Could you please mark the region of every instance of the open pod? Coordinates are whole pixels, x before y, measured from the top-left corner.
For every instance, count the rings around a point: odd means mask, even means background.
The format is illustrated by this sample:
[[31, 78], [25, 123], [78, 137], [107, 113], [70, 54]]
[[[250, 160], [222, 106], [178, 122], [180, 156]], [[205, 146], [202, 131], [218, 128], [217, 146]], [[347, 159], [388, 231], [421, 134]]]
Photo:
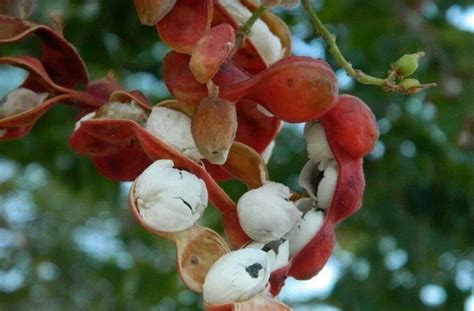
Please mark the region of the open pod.
[[[117, 119], [93, 119], [83, 118], [79, 123], [77, 128], [70, 139], [71, 148], [81, 154], [89, 156], [101, 174], [114, 180], [133, 180], [147, 167], [155, 160], [164, 159], [172, 159], [177, 167], [193, 173], [204, 181], [208, 189], [210, 200], [222, 213], [225, 232], [232, 245], [239, 246], [247, 242], [248, 238], [242, 230], [239, 224], [234, 203], [220, 187], [211, 175], [206, 171], [205, 167], [193, 161], [152, 134], [133, 120]], [[130, 93], [118, 92], [112, 95], [111, 100], [122, 102], [130, 102], [134, 100], [144, 108], [148, 105]]]
[[[270, 281], [272, 285], [271, 291], [275, 296], [279, 292], [288, 274], [298, 279], [309, 279], [318, 273], [323, 267], [333, 250], [335, 243], [335, 237], [334, 226], [340, 221], [354, 213], [360, 208], [365, 184], [363, 172], [363, 158], [372, 148], [378, 135], [377, 127], [374, 116], [368, 107], [358, 98], [351, 96], [344, 95], [339, 97], [336, 106], [320, 119], [323, 128], [333, 156], [337, 164], [337, 178], [334, 191], [331, 198], [329, 207], [320, 211], [324, 216], [324, 220], [312, 238], [296, 253], [290, 259], [287, 265], [273, 272]], [[303, 168], [309, 172], [303, 172], [317, 181], [322, 171], [318, 171], [318, 162], [310, 165], [311, 161]], [[312, 188], [308, 186], [310, 198], [314, 196], [315, 188], [313, 183]]]
[[[317, 60], [306, 57], [289, 57], [277, 62], [267, 69], [252, 77], [245, 78], [246, 74], [230, 62], [226, 62], [216, 74], [213, 80], [219, 87], [219, 97], [232, 102], [238, 102], [242, 99], [249, 99], [265, 108], [268, 115], [272, 115], [281, 120], [289, 122], [304, 122], [317, 119], [333, 107], [336, 101], [338, 89], [335, 76], [331, 68], [323, 60]], [[164, 70], [165, 82], [177, 100], [193, 104], [199, 103], [208, 94], [206, 84], [200, 84], [193, 76], [187, 65], [187, 56], [170, 52], [164, 59]]]
[[[140, 127], [137, 123], [131, 120], [121, 119], [94, 118], [97, 112], [92, 112], [78, 121], [76, 128], [70, 138], [69, 143], [72, 149], [76, 152], [90, 157], [94, 165], [101, 174], [113, 180], [134, 180], [152, 161], [143, 151], [135, 136], [134, 126]], [[149, 111], [151, 106], [138, 94], [128, 93], [121, 91], [117, 91], [110, 96], [110, 101], [129, 103], [133, 101], [137, 103], [144, 111]]]
[[9, 65], [26, 70], [29, 74], [25, 82], [12, 92], [23, 90], [33, 96], [37, 96], [37, 101], [28, 103], [25, 102], [25, 97], [19, 97], [15, 102], [7, 103], [7, 97], [2, 108], [8, 105], [15, 109], [8, 113], [0, 114], [0, 141], [20, 138], [28, 134], [38, 119], [48, 110], [54, 105], [58, 103], [64, 103], [76, 106], [86, 111], [93, 108], [101, 105], [100, 101], [86, 93], [75, 91], [61, 86], [55, 83], [50, 77], [41, 62], [34, 58], [27, 56], [21, 57], [0, 57], [0, 64]]
[[0, 15], [0, 44], [13, 43], [24, 39], [34, 33], [42, 42], [42, 49], [41, 62], [49, 77], [57, 84], [66, 88], [72, 89], [86, 86], [89, 80], [87, 70], [81, 58], [74, 47], [62, 37], [62, 35], [55, 30], [47, 26], [26, 21], [21, 19], [3, 15]]
[[156, 235], [173, 241], [176, 247], [176, 265], [179, 276], [187, 287], [196, 292], [201, 293], [205, 277], [211, 266], [221, 257], [230, 251], [225, 241], [214, 231], [204, 227], [194, 224], [190, 228], [176, 232], [166, 232], [156, 230], [144, 221], [137, 207], [136, 200], [134, 193], [136, 183], [133, 183], [129, 195], [129, 206], [132, 214], [139, 224], [148, 231]]
[[[91, 157], [98, 170], [105, 176], [114, 180], [134, 180], [150, 163], [150, 159], [136, 140], [134, 126], [140, 126], [131, 120], [119, 119], [95, 118], [94, 112], [83, 117], [78, 123], [75, 130], [70, 139], [70, 146], [78, 153]], [[221, 166], [214, 165], [204, 160], [204, 167], [215, 180], [224, 180], [234, 178], [240, 180], [251, 188], [259, 185], [268, 178], [268, 172], [263, 159], [253, 148], [239, 142], [234, 142], [229, 152], [228, 160]], [[148, 114], [150, 107], [140, 94], [119, 91], [114, 93], [110, 100], [126, 103], [134, 101]], [[194, 107], [174, 100], [169, 100], [158, 103], [155, 107], [164, 107], [181, 112], [190, 117], [193, 113]], [[163, 144], [168, 144], [160, 139]]]
[[[291, 35], [287, 26], [283, 21], [271, 12], [267, 11], [260, 17], [264, 25], [260, 25], [263, 29], [256, 30], [261, 33], [260, 37], [255, 37], [253, 42], [251, 37], [245, 39], [240, 47], [232, 56], [232, 60], [240, 67], [247, 72], [252, 74], [256, 74], [264, 70], [277, 60], [291, 55]], [[243, 22], [236, 19], [236, 15], [245, 16], [241, 14], [236, 14], [235, 9], [245, 9], [253, 13], [258, 6], [255, 2], [247, 0], [239, 0], [234, 3], [230, 1], [223, 2], [215, 1], [212, 25], [214, 26], [223, 23], [230, 24], [236, 31]], [[271, 43], [266, 41], [264, 37], [274, 37], [274, 41], [279, 41], [278, 51], [278, 55], [264, 55], [275, 51], [275, 47]]]

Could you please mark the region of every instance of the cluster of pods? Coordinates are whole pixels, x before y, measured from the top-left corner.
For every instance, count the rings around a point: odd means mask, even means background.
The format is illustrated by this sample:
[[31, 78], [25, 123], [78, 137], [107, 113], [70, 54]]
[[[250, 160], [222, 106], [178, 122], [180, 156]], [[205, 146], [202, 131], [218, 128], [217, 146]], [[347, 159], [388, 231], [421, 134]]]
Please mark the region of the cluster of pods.
[[[284, 22], [270, 12], [265, 12], [254, 25], [249, 37], [237, 41], [239, 27], [258, 7], [249, 0], [167, 0], [158, 1], [134, 0], [142, 24], [155, 27], [162, 41], [171, 48], [163, 63], [164, 81], [175, 99], [164, 101], [152, 106], [139, 91], [124, 91], [111, 77], [90, 81], [84, 64], [75, 49], [56, 29], [5, 15], [0, 16], [0, 44], [10, 44], [35, 35], [42, 43], [41, 57], [0, 57], [0, 63], [25, 69], [30, 74], [21, 86], [7, 94], [0, 102], [0, 141], [20, 138], [28, 133], [39, 118], [54, 104], [63, 103], [80, 107], [78, 121], [69, 142], [73, 151], [89, 157], [101, 175], [117, 181], [134, 181], [129, 198], [130, 210], [138, 222], [150, 232], [174, 242], [177, 250], [177, 270], [184, 284], [204, 297], [207, 310], [290, 310], [275, 298], [289, 275], [297, 279], [309, 279], [321, 270], [333, 250], [335, 242], [334, 225], [359, 209], [364, 189], [363, 158], [371, 149], [378, 135], [375, 119], [369, 108], [359, 98], [339, 94], [334, 72], [323, 60], [291, 56], [291, 36]], [[292, 192], [287, 186], [271, 181], [265, 165], [283, 122], [306, 123], [304, 134], [310, 159], [300, 173], [299, 182], [305, 193]], [[197, 224], [209, 202], [221, 212], [224, 236]], [[249, 190], [235, 204], [219, 186], [218, 181], [237, 179], [246, 184]]]

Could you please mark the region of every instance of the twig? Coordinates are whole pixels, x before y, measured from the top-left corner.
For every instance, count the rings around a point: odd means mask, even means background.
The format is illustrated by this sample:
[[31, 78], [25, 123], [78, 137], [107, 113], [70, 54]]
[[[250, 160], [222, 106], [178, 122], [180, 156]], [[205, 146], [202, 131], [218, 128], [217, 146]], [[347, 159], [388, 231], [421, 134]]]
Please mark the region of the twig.
[[246, 37], [250, 35], [251, 31], [251, 29], [254, 24], [261, 16], [266, 10], [266, 6], [260, 5], [252, 14], [246, 22], [240, 26], [238, 30], [237, 29], [235, 44], [233, 49], [230, 54], [232, 55], [239, 49]]
[[381, 86], [384, 90], [406, 94], [413, 94], [425, 89], [436, 86], [436, 83], [422, 84], [415, 87], [407, 88], [402, 86], [397, 83], [397, 76], [392, 70], [386, 78], [380, 78], [368, 75], [359, 69], [354, 69], [351, 63], [346, 60], [336, 43], [336, 37], [330, 32], [328, 30], [321, 21], [312, 7], [309, 0], [302, 0], [303, 6], [308, 15], [313, 26], [319, 35], [327, 42], [329, 51], [333, 56], [340, 67], [344, 69], [348, 75], [357, 81], [363, 84]]

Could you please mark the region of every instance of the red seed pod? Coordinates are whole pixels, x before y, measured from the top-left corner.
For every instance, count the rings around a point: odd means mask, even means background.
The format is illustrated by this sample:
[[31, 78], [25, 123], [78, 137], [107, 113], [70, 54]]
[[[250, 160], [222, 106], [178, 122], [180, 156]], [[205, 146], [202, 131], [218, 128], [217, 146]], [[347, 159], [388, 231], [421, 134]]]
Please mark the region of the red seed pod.
[[[161, 231], [156, 224], [156, 220], [151, 218], [156, 217], [156, 213], [161, 209], [166, 209], [168, 206], [163, 206], [157, 202], [152, 205], [155, 215], [150, 216], [150, 214], [142, 215], [136, 194], [137, 180], [133, 184], [130, 190], [129, 199], [129, 206], [133, 216], [141, 226], [153, 234], [173, 241], [176, 247], [176, 265], [178, 274], [185, 284], [191, 289], [196, 292], [202, 292], [202, 287], [206, 275], [211, 266], [221, 257], [230, 251], [226, 243], [219, 234], [207, 228], [194, 224], [190, 227], [179, 231]], [[164, 216], [166, 212], [157, 215]], [[207, 198], [205, 203], [207, 205]]]
[[[207, 187], [210, 201], [222, 212], [224, 230], [231, 244], [238, 247], [246, 243], [248, 238], [241, 228], [238, 219], [235, 204], [220, 187], [211, 175], [207, 172], [203, 166], [193, 161], [174, 148], [169, 145], [132, 120], [120, 119], [90, 119], [86, 118], [78, 122], [78, 126], [70, 139], [71, 148], [81, 154], [89, 156], [101, 174], [114, 180], [133, 180], [153, 161], [161, 159], [172, 159], [176, 168], [184, 169], [196, 175], [203, 180]], [[151, 108], [138, 95], [120, 91], [112, 95], [110, 101], [128, 103], [134, 101], [147, 111]]]
[[356, 97], [348, 95], [343, 95], [338, 98], [337, 105], [324, 116], [321, 121], [327, 134], [331, 148], [336, 155], [339, 154], [356, 159], [364, 156], [371, 151], [379, 135], [377, 126], [374, 115], [364, 102]]
[[[79, 106], [84, 109], [88, 109], [99, 106], [99, 102], [90, 96], [84, 93], [71, 90], [63, 87], [52, 81], [40, 61], [31, 57], [25, 56], [23, 57], [4, 57], [0, 58], [0, 64], [6, 64], [24, 69], [28, 71], [29, 75], [26, 80], [19, 88], [38, 95], [38, 101], [31, 105], [24, 102], [4, 103], [15, 108], [8, 113], [1, 113], [0, 120], [0, 141], [7, 140], [17, 139], [22, 137], [29, 133], [36, 121], [48, 110], [54, 105], [58, 103], [65, 103]], [[21, 98], [16, 98], [21, 101]]]
[[68, 42], [55, 30], [45, 25], [41, 25], [15, 18], [1, 15], [0, 18], [0, 44], [5, 43], [13, 43], [21, 40], [27, 37], [31, 34], [35, 34], [42, 42], [42, 55], [41, 60], [42, 64], [50, 78], [57, 84], [66, 88], [85, 87], [88, 82], [88, 75], [87, 70], [81, 58], [74, 47]]
[[[357, 211], [361, 205], [365, 183], [362, 166], [363, 162], [362, 157], [370, 151], [378, 135], [375, 119], [369, 108], [359, 99], [355, 97], [345, 95], [338, 98], [336, 106], [320, 119], [333, 156], [337, 163], [337, 181], [329, 206], [324, 215], [324, 222], [309, 242], [295, 254], [291, 258], [287, 266], [273, 272], [270, 281], [272, 285], [271, 292], [275, 295], [279, 292], [287, 275], [293, 276], [297, 279], [309, 279], [320, 271], [329, 257], [334, 247], [335, 241], [334, 225]], [[318, 162], [310, 166], [317, 172], [310, 172], [309, 177], [317, 178]]]
[[[264, 71], [245, 80], [245, 74], [230, 62], [225, 62], [215, 76], [214, 81], [220, 88], [219, 96], [224, 99], [235, 102], [244, 98], [253, 100], [281, 120], [289, 122], [304, 122], [319, 118], [335, 104], [338, 90], [335, 75], [329, 66], [323, 60], [316, 60], [306, 57], [289, 57], [276, 63]], [[195, 104], [207, 96], [207, 89], [205, 85], [196, 81], [186, 64], [186, 56], [170, 52], [164, 60], [164, 70], [165, 82], [177, 100]]]
[[235, 204], [205, 169], [204, 167], [194, 162], [166, 144], [162, 142], [157, 138], [141, 127], [135, 126], [137, 138], [144, 151], [152, 160], [165, 159], [172, 159], [176, 168], [184, 169], [202, 179], [206, 185], [209, 195], [209, 199], [217, 209], [221, 210], [224, 230], [226, 236], [232, 245], [238, 247], [246, 243], [249, 239], [242, 229], [239, 223]]
[[[334, 105], [337, 94], [337, 84], [334, 73], [328, 65], [323, 60], [316, 60], [305, 57], [290, 57], [276, 63], [266, 70], [247, 81], [234, 85], [228, 85], [221, 87], [221, 97], [230, 100], [241, 97], [249, 98], [259, 103], [277, 117], [284, 121], [291, 122], [303, 122], [319, 118]], [[238, 94], [244, 91], [244, 95]]]
[[212, 0], [179, 0], [175, 5], [171, 11], [160, 21], [157, 23], [156, 28], [163, 42], [167, 44], [171, 49], [178, 52], [191, 54], [197, 43], [201, 38], [210, 28], [212, 17], [213, 5]]
[[233, 28], [228, 24], [221, 24], [212, 28], [197, 42], [191, 57], [189, 65], [191, 71], [200, 83], [205, 83], [214, 77], [219, 68], [224, 62], [227, 57], [234, 46], [235, 36]]
[[[253, 100], [243, 98], [236, 104], [238, 124], [236, 136], [236, 140], [250, 146], [260, 153], [264, 151], [270, 143], [275, 137], [279, 130], [281, 122], [278, 118], [272, 117], [264, 114], [258, 109], [259, 103]], [[203, 98], [207, 97], [208, 92], [206, 86], [198, 82], [192, 74], [187, 64], [190, 56], [173, 52], [169, 52], [164, 60], [164, 79], [166, 84], [178, 101], [193, 105], [197, 105]], [[229, 84], [233, 84], [250, 79], [248, 75], [231, 62], [227, 60], [222, 65], [213, 80], [216, 84], [221, 86]], [[220, 179], [224, 178], [226, 174], [221, 174]], [[214, 171], [218, 171], [217, 167]]]

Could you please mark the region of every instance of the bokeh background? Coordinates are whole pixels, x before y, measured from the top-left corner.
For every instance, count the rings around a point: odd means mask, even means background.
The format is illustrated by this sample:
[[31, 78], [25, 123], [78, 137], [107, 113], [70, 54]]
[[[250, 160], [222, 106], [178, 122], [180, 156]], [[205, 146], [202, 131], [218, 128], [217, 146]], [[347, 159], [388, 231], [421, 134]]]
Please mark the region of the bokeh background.
[[[367, 186], [362, 210], [339, 225], [336, 251], [319, 275], [308, 281], [288, 280], [280, 298], [298, 310], [474, 310], [473, 280], [474, 270], [474, 158], [473, 154], [474, 108], [474, 6], [471, 1], [371, 0], [332, 0], [313, 2], [324, 22], [337, 36], [342, 51], [354, 66], [374, 75], [384, 76], [390, 64], [403, 54], [423, 50], [427, 53], [415, 77], [424, 82], [438, 82], [437, 88], [410, 97], [385, 93], [379, 88], [357, 84], [340, 70], [325, 50], [325, 43], [316, 37], [301, 7], [291, 11], [275, 10], [289, 25], [294, 37], [294, 54], [326, 59], [336, 70], [342, 92], [358, 95], [372, 108], [377, 117], [381, 135], [372, 152], [365, 160]], [[24, 140], [0, 143], [0, 310], [202, 310], [201, 298], [184, 287], [175, 274], [173, 245], [148, 234], [136, 224], [127, 208], [128, 184], [111, 182], [98, 175], [88, 160], [73, 153], [68, 146], [68, 138], [74, 127], [74, 110], [58, 106], [47, 113]], [[49, 23], [48, 13], [57, 9], [64, 14], [65, 36], [77, 47], [88, 66], [91, 78], [103, 77], [110, 69], [126, 88], [140, 90], [155, 102], [170, 96], [161, 80], [160, 66], [167, 49], [160, 41], [153, 28], [140, 26], [131, 1], [90, 1], [42, 0], [36, 7], [32, 20]], [[286, 125], [278, 139], [269, 167], [272, 179], [298, 189], [297, 176], [307, 158], [301, 125]], [[20, 84], [26, 74], [20, 70], [3, 66], [0, 70], [0, 96]], [[29, 40], [24, 43], [0, 47], [1, 55], [37, 54], [37, 42]], [[219, 230], [219, 214], [209, 208], [203, 223]], [[231, 182], [222, 184], [235, 199], [245, 191], [242, 185]]]

